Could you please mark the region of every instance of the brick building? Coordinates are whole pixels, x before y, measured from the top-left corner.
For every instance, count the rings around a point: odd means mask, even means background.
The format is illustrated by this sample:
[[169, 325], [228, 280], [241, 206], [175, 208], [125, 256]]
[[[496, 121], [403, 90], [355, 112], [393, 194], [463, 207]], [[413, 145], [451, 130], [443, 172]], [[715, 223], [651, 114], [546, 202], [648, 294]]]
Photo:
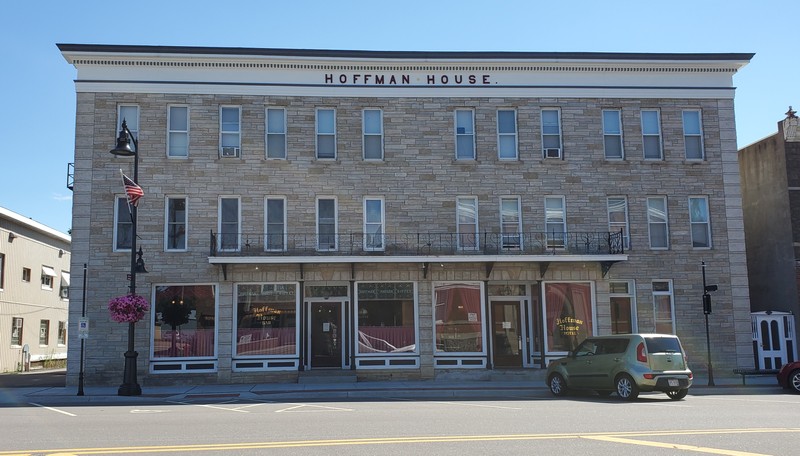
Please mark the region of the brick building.
[[[112, 322], [105, 308], [109, 298], [125, 293], [130, 262], [130, 223], [119, 168], [130, 176], [133, 161], [108, 154], [124, 121], [139, 143], [139, 183], [146, 193], [138, 209], [138, 238], [149, 273], [138, 275], [138, 289], [154, 306], [136, 328], [139, 373], [143, 383], [293, 381], [311, 372], [326, 375], [348, 372], [359, 379], [432, 378], [443, 372], [541, 368], [587, 335], [637, 331], [676, 333], [681, 337], [697, 372], [705, 370], [701, 264], [705, 261], [708, 283], [718, 284], [710, 326], [715, 366], [725, 369], [752, 362], [747, 279], [733, 103], [733, 75], [751, 59], [751, 54], [681, 54], [337, 51], [60, 44], [65, 59], [77, 68], [77, 109], [73, 227], [73, 264], [89, 263], [87, 292], [93, 331], [87, 342], [87, 382], [112, 384], [121, 378], [128, 326]], [[68, 382], [76, 382], [78, 355], [71, 345]]]
[[764, 369], [776, 369], [784, 363], [798, 359], [796, 329], [800, 323], [800, 302], [798, 294], [800, 247], [800, 133], [796, 113], [790, 106], [786, 119], [778, 123], [778, 130], [775, 134], [742, 148], [739, 152], [747, 256], [753, 327], [753, 353], [756, 367]]

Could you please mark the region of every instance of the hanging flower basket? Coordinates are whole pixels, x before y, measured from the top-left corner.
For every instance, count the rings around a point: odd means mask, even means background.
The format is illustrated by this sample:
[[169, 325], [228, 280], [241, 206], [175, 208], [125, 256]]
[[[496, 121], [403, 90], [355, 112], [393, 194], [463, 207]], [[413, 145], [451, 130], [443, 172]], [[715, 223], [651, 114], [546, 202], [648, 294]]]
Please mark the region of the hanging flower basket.
[[142, 319], [150, 307], [147, 301], [144, 297], [137, 295], [128, 295], [112, 298], [109, 302], [108, 307], [110, 314], [112, 320], [121, 323], [135, 323]]

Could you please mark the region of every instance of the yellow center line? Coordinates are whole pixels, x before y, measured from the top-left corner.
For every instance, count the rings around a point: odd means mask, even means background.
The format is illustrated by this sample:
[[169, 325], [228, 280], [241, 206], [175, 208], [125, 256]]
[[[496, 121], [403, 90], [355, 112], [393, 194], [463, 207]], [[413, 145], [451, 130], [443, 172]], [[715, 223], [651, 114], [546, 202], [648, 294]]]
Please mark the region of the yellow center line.
[[745, 428], [741, 429], [676, 430], [668, 431], [641, 431], [619, 432], [533, 434], [456, 436], [424, 436], [321, 440], [203, 444], [83, 448], [67, 449], [30, 450], [0, 451], [0, 456], [43, 454], [48, 454], [52, 456], [106, 454], [155, 453], [201, 451], [229, 451], [249, 449], [268, 449], [337, 446], [376, 445], [418, 443], [448, 443], [486, 441], [549, 440], [564, 439], [587, 439], [625, 444], [631, 444], [726, 455], [745, 456], [753, 456], [758, 454], [680, 444], [675, 444], [636, 440], [631, 437], [679, 436], [754, 433], [764, 434], [771, 433], [800, 433], [800, 428]]

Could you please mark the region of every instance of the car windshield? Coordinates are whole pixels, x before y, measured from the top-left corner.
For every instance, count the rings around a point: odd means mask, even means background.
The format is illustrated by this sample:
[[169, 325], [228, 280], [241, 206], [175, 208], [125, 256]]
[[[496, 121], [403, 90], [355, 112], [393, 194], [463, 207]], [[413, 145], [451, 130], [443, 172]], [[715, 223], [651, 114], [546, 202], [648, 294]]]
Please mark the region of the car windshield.
[[647, 351], [650, 353], [680, 353], [681, 351], [680, 345], [678, 339], [673, 337], [646, 337], [645, 339], [647, 346]]

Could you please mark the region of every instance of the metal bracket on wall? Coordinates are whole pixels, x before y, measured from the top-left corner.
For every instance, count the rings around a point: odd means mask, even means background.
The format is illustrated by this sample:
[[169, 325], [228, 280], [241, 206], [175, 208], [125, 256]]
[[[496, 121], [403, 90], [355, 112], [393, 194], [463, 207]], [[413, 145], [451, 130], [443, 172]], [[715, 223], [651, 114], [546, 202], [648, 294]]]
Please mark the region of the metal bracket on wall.
[[428, 273], [429, 269], [429, 263], [427, 262], [423, 263], [422, 262], [423, 274], [423, 278], [427, 278]]
[[602, 276], [605, 278], [610, 269], [617, 261], [601, 261], [600, 263], [602, 271]]
[[303, 280], [304, 280], [304, 263], [299, 263], [300, 275], [300, 279]]
[[222, 263], [221, 265], [220, 263], [221, 268], [222, 268], [224, 280], [227, 280], [227, 265], [226, 263]]
[[546, 272], [549, 267], [550, 263], [551, 262], [540, 262], [539, 265], [540, 274], [540, 278], [544, 278]]
[[355, 263], [352, 263], [350, 264], [351, 268], [351, 280], [355, 280]]
[[494, 266], [495, 262], [487, 262], [486, 265], [486, 276], [487, 280], [489, 278]]

